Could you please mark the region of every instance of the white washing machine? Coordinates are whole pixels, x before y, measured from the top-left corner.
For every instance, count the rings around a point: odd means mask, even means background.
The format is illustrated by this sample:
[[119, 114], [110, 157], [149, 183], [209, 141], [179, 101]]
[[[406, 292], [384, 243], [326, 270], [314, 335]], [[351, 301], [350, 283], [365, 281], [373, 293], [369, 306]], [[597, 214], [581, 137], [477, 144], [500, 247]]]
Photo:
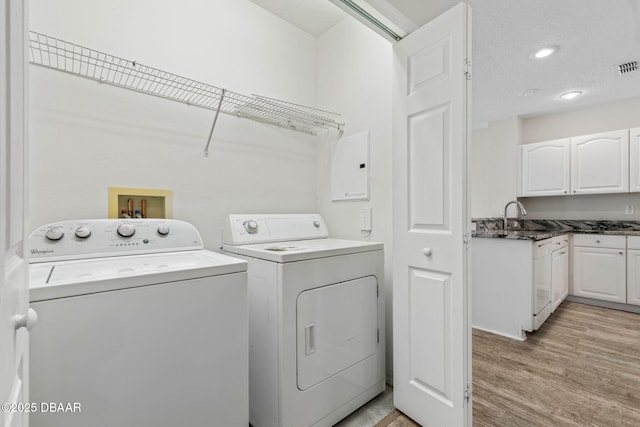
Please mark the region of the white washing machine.
[[220, 425], [244, 427], [248, 426], [248, 369], [247, 262], [205, 250], [198, 232], [190, 223], [174, 220], [137, 219], [133, 220], [95, 220], [58, 222], [40, 228], [30, 235], [30, 301], [40, 320], [30, 334], [30, 401], [37, 403], [37, 410], [29, 414], [32, 427], [73, 427], [102, 426], [159, 427]]
[[254, 427], [290, 427], [331, 426], [383, 391], [385, 387], [383, 274], [384, 264], [382, 244], [329, 238], [326, 225], [320, 215], [230, 215], [226, 224], [223, 238], [225, 251], [249, 262], [250, 420]]

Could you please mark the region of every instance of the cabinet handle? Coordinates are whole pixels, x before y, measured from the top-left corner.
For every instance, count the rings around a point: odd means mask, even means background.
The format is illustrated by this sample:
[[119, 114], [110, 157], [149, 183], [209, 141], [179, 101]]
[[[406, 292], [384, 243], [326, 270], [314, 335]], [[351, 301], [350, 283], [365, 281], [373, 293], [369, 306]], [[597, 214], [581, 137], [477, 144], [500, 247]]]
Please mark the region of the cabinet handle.
[[565, 190], [564, 192], [566, 195], [567, 191], [567, 190]]
[[558, 253], [561, 255], [563, 255], [567, 252], [563, 251]]
[[621, 251], [621, 252], [618, 253], [621, 255], [625, 254]]
[[432, 255], [432, 251], [431, 248], [424, 248], [423, 250], [423, 254], [428, 257], [429, 257]]
[[600, 241], [601, 240], [596, 240], [596, 244], [597, 242], [599, 245]]
[[573, 193], [576, 193], [576, 190], [573, 190]]

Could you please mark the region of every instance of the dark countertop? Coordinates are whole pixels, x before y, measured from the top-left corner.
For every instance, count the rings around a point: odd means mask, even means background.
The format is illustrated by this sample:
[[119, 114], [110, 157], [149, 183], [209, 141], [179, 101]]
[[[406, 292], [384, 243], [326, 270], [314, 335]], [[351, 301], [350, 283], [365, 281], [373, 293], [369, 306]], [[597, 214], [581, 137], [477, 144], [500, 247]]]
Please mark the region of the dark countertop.
[[626, 230], [622, 229], [616, 230], [578, 230], [567, 228], [569, 229], [541, 230], [510, 230], [506, 233], [502, 230], [473, 231], [472, 237], [485, 238], [498, 238], [516, 240], [529, 240], [538, 241], [569, 233], [578, 234], [620, 235], [623, 236], [640, 236], [640, 230]]
[[498, 238], [514, 240], [529, 240], [538, 241], [573, 232], [570, 228], [565, 230], [510, 230], [506, 233], [502, 230], [473, 231], [472, 237], [485, 238]]
[[619, 230], [573, 230], [572, 233], [575, 234], [590, 234], [611, 235], [634, 236], [640, 236], [640, 230], [626, 230], [623, 229]]

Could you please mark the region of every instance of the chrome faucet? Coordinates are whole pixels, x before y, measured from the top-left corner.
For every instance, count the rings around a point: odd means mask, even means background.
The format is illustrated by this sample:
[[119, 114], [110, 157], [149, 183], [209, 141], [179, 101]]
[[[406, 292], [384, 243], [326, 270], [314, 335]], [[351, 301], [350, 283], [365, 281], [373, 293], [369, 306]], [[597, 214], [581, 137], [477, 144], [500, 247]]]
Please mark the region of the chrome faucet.
[[[508, 225], [507, 215], [508, 207], [512, 204], [516, 204], [517, 208], [522, 216], [526, 216], [527, 212], [524, 206], [520, 201], [514, 200], [509, 202], [505, 205], [504, 211], [503, 224], [503, 228], [506, 232]], [[517, 213], [517, 218], [518, 216], [518, 211]]]

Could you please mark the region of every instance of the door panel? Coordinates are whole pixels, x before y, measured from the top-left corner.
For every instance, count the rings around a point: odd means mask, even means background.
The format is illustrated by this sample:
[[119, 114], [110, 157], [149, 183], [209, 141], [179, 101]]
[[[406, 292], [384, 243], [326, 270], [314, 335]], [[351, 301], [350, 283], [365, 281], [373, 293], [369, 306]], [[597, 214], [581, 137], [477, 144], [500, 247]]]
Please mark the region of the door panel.
[[552, 312], [554, 312], [566, 297], [568, 294], [568, 279], [569, 257], [568, 248], [563, 248], [553, 252], [552, 257]]
[[523, 184], [522, 195], [527, 197], [534, 196], [563, 195], [568, 193], [570, 189], [570, 139], [562, 139], [531, 144], [521, 145], [522, 157], [522, 180]]
[[573, 273], [574, 295], [590, 298], [622, 303], [626, 303], [626, 259], [624, 249], [573, 247]]
[[627, 304], [640, 305], [640, 250], [634, 250], [627, 250], [627, 255]]
[[[409, 199], [411, 216], [410, 220], [411, 228], [445, 228], [449, 222], [448, 218], [448, 180], [444, 172], [444, 167], [448, 159], [447, 151], [448, 141], [445, 134], [449, 120], [448, 106], [439, 106], [433, 109], [422, 111], [409, 117], [408, 157], [410, 174], [409, 181], [410, 187]], [[423, 190], [429, 188], [429, 193]]]
[[629, 129], [629, 192], [640, 192], [640, 127]]
[[572, 194], [620, 193], [629, 191], [629, 134], [628, 130], [617, 131], [571, 138], [571, 182]]
[[460, 4], [394, 45], [393, 112], [394, 265], [394, 403], [396, 407], [423, 425], [456, 427], [470, 424], [471, 419], [470, 402], [465, 399], [465, 390], [470, 382], [470, 350], [469, 295], [467, 291], [467, 269], [469, 220], [467, 196], [467, 144], [468, 140], [469, 42], [470, 9], [464, 4]]
[[[449, 306], [450, 298], [450, 275], [445, 273], [416, 269], [412, 269], [409, 288], [409, 298], [411, 306], [409, 323], [411, 356], [410, 361], [410, 378], [414, 386], [439, 399], [451, 405], [451, 380], [450, 353], [452, 345], [448, 328], [451, 323]], [[424, 325], [435, 325], [425, 330]]]
[[[29, 335], [26, 327], [18, 327], [18, 318], [26, 319], [28, 304], [28, 268], [24, 246], [25, 234], [24, 226], [26, 191], [25, 186], [27, 170], [26, 165], [27, 94], [26, 81], [26, 48], [25, 39], [27, 16], [25, 3], [21, 0], [2, 0], [0, 8], [0, 21], [4, 23], [0, 34], [0, 131], [0, 212], [0, 330], [0, 401], [15, 405], [28, 401], [28, 345]], [[0, 413], [1, 425], [5, 427], [19, 427], [28, 425], [28, 414], [23, 411], [4, 411]]]

